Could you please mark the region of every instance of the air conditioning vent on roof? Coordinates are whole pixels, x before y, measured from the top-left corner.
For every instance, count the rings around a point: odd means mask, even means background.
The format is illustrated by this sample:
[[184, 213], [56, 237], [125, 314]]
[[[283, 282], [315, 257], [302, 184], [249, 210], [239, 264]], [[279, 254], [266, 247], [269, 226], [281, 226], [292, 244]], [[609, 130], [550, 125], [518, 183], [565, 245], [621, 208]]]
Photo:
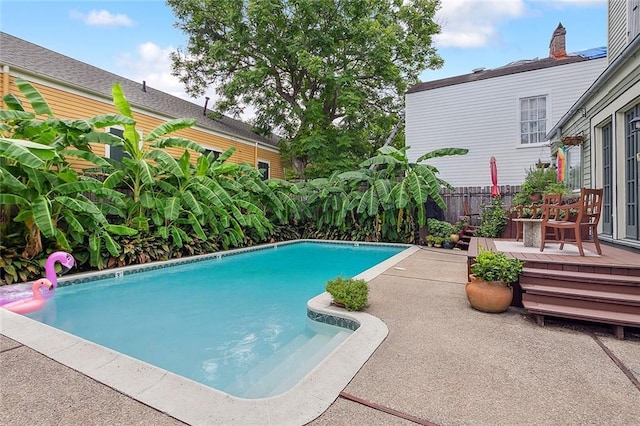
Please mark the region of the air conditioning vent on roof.
[[478, 68], [476, 68], [472, 70], [472, 73], [478, 73], [482, 72], [486, 70], [486, 68], [482, 67]]

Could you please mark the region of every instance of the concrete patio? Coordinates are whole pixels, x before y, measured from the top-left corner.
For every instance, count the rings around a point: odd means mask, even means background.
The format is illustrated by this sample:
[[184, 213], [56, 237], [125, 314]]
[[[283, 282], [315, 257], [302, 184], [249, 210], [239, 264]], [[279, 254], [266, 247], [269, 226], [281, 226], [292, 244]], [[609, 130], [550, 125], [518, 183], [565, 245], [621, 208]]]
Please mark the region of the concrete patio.
[[[543, 329], [521, 311], [513, 308], [502, 314], [485, 314], [469, 308], [464, 291], [466, 279], [466, 252], [424, 248], [370, 281], [370, 305], [367, 312], [383, 320], [389, 329], [389, 335], [328, 410], [310, 424], [314, 425], [409, 424], [466, 425], [594, 424], [623, 425], [640, 424], [640, 332], [629, 330], [625, 341], [615, 339], [609, 328], [551, 319]], [[0, 335], [0, 425], [177, 425], [183, 423], [48, 358], [13, 340]], [[350, 396], [371, 402], [368, 406], [352, 401]]]

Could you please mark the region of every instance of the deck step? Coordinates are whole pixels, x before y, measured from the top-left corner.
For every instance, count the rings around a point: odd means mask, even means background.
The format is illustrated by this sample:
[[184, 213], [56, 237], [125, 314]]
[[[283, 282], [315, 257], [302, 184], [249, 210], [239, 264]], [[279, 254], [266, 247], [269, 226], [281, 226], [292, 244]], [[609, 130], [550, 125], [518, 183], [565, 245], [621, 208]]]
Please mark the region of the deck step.
[[552, 297], [594, 301], [628, 305], [640, 307], [640, 294], [629, 294], [616, 291], [608, 291], [608, 289], [590, 289], [571, 287], [561, 287], [553, 285], [546, 285], [521, 283], [521, 287], [525, 292], [525, 294]]
[[469, 244], [469, 242], [461, 240], [459, 240], [456, 244], [456, 246], [454, 247], [464, 250], [468, 250]]
[[602, 298], [569, 297], [565, 294], [546, 294], [522, 293], [522, 303], [529, 302], [548, 304], [558, 306], [591, 309], [602, 311], [617, 312], [623, 313], [640, 314], [640, 304], [632, 301], [624, 301]]
[[524, 267], [522, 273], [522, 277], [533, 278], [540, 278], [551, 279], [561, 281], [578, 281], [586, 283], [602, 283], [621, 284], [640, 288], [640, 276], [597, 273], [547, 269]]
[[637, 312], [614, 312], [596, 309], [536, 302], [526, 300], [523, 296], [523, 302], [524, 306], [530, 313], [547, 316], [568, 318], [621, 326], [636, 327], [640, 327], [640, 310]]
[[[608, 265], [605, 268], [613, 272], [617, 271], [623, 273], [597, 272], [584, 272], [559, 269], [554, 269], [540, 268], [527, 266], [522, 269], [522, 274], [533, 277], [550, 278], [561, 280], [566, 279], [574, 282], [578, 278], [583, 281], [590, 282], [600, 282], [604, 279], [611, 282], [629, 283], [635, 285], [640, 286], [640, 267], [634, 266], [634, 267], [618, 265]], [[593, 267], [598, 267], [598, 265], [593, 265]]]

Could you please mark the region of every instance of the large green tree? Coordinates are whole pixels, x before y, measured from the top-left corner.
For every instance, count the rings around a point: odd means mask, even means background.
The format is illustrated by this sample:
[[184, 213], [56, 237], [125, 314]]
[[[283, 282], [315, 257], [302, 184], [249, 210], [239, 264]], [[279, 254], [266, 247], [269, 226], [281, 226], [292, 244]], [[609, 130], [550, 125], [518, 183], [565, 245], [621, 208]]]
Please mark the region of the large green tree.
[[192, 95], [200, 95], [209, 87], [214, 86], [218, 95], [217, 108], [221, 113], [238, 113], [247, 105], [255, 110], [254, 126], [261, 131], [275, 131], [285, 137], [281, 145], [283, 154], [301, 176], [328, 175], [330, 171], [351, 169], [378, 148], [402, 115], [404, 93], [408, 85], [415, 83], [420, 72], [427, 68], [438, 68], [442, 62], [432, 45], [431, 37], [440, 31], [433, 19], [440, 0], [167, 0], [178, 20], [176, 25], [189, 36], [188, 47], [173, 54], [173, 70]]

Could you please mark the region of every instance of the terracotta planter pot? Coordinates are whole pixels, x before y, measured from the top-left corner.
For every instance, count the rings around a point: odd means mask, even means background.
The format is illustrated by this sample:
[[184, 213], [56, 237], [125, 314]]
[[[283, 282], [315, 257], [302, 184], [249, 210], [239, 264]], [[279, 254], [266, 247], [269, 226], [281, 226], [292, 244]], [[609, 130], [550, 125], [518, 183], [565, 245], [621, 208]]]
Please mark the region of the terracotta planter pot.
[[499, 313], [507, 310], [511, 303], [513, 298], [513, 289], [505, 283], [499, 282], [489, 282], [475, 279], [475, 277], [471, 276], [471, 281], [467, 283], [465, 288], [467, 297], [472, 307], [483, 312], [494, 313]]

